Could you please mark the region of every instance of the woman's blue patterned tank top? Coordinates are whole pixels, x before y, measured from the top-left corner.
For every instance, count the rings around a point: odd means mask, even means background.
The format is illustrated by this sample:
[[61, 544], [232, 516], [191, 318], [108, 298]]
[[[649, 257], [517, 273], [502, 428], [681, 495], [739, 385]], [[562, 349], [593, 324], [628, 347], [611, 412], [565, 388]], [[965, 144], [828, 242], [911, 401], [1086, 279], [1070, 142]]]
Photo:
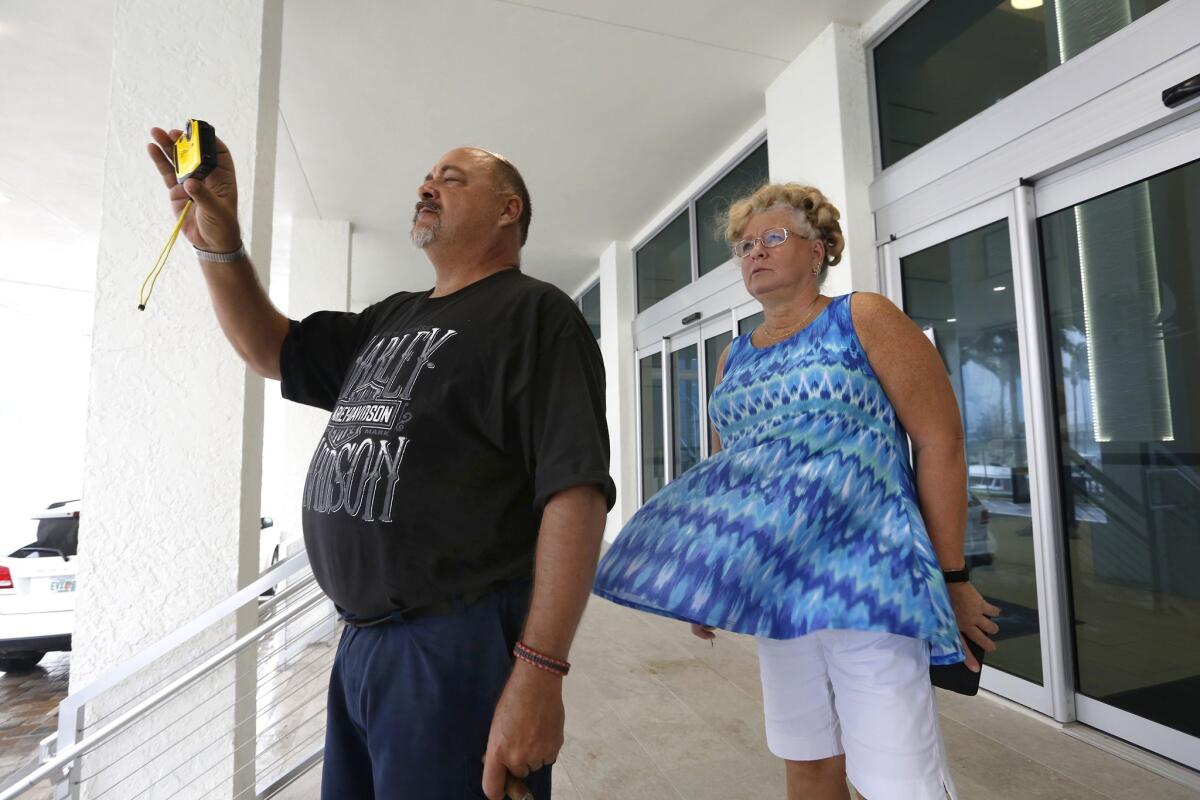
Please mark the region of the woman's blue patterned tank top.
[[711, 397], [710, 414], [723, 448], [667, 485], [637, 511], [600, 562], [595, 593], [623, 605], [679, 619], [774, 639], [791, 639], [822, 629], [884, 631], [929, 641], [933, 664], [955, 663], [964, 659], [949, 597], [919, 511], [905, 433], [864, 352], [851, 320], [850, 296], [834, 298], [809, 326], [782, 342], [763, 348], [752, 347], [749, 335], [737, 337], [731, 345], [722, 380]]

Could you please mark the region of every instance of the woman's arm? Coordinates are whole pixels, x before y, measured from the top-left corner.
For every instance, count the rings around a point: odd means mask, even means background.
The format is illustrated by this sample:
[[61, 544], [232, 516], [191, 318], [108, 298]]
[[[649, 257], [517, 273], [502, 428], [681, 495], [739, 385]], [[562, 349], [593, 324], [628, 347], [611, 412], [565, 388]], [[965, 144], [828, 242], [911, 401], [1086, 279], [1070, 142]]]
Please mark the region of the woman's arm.
[[[880, 294], [858, 293], [851, 304], [852, 319], [869, 361], [912, 442], [919, 506], [942, 570], [956, 570], [964, 568], [964, 537], [966, 525], [967, 481], [963, 432], [958, 406], [939, 354], [919, 328], [897, 307]], [[996, 649], [989, 637], [999, 629], [989, 618], [1000, 611], [986, 602], [969, 583], [950, 584], [950, 593], [960, 630], [987, 651]], [[967, 664], [978, 670], [978, 665], [967, 650]]]

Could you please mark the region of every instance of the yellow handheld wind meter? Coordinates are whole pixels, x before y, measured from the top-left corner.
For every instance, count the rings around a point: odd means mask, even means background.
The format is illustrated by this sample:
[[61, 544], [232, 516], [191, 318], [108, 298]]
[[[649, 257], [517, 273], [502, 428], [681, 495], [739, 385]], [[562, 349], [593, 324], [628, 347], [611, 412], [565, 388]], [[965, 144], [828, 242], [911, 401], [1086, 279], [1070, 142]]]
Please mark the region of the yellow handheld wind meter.
[[214, 127], [206, 122], [196, 119], [189, 119], [183, 132], [175, 142], [174, 153], [174, 163], [177, 181], [180, 185], [189, 178], [203, 179], [216, 165], [216, 144]]
[[[209, 123], [197, 119], [188, 119], [183, 131], [175, 141], [172, 158], [178, 185], [190, 178], [202, 179], [216, 167], [217, 161], [215, 130]], [[170, 252], [182, 228], [193, 202], [189, 196], [184, 204], [169, 238], [150, 273], [146, 277], [139, 292], [138, 310], [145, 309], [158, 277], [165, 265]]]

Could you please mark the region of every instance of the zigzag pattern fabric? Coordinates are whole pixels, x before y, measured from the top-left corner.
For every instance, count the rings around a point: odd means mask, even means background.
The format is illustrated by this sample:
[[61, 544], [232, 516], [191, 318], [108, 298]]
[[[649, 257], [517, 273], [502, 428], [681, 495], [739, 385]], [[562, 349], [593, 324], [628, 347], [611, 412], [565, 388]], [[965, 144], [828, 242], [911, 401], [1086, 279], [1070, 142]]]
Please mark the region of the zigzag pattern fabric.
[[723, 377], [710, 401], [710, 417], [722, 440], [722, 450], [687, 471], [652, 497], [630, 520], [600, 563], [594, 592], [613, 602], [664, 616], [773, 639], [791, 639], [822, 629], [884, 631], [929, 641], [933, 665], [964, 660], [949, 596], [919, 510], [904, 431], [860, 344], [851, 320], [849, 296], [835, 298], [807, 328], [770, 348], [753, 348], [747, 334], [733, 340]]

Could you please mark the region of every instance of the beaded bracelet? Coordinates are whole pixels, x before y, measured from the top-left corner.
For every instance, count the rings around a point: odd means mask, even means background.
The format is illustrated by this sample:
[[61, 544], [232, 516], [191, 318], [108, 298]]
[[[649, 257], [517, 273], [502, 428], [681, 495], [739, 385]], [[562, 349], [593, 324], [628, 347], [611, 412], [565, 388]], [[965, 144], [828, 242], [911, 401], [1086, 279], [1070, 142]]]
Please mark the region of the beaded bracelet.
[[554, 658], [531, 648], [518, 640], [513, 652], [514, 656], [534, 666], [564, 678], [568, 674], [571, 666], [569, 662]]

